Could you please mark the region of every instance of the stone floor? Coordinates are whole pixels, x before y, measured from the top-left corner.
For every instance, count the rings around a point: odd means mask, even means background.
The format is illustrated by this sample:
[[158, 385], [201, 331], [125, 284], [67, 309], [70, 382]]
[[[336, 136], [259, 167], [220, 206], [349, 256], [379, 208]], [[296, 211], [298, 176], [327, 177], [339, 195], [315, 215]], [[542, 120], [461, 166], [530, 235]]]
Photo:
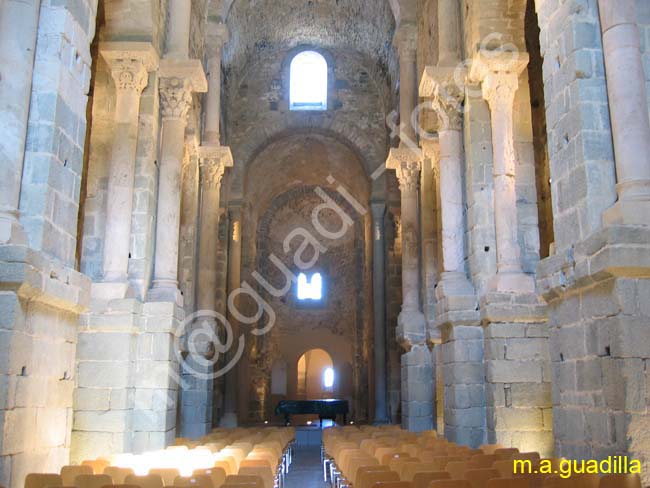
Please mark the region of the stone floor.
[[310, 446], [300, 445], [296, 445], [295, 450], [295, 456], [289, 473], [286, 478], [284, 488], [325, 488], [327, 485], [323, 482], [322, 469], [320, 461], [320, 447], [311, 445]]

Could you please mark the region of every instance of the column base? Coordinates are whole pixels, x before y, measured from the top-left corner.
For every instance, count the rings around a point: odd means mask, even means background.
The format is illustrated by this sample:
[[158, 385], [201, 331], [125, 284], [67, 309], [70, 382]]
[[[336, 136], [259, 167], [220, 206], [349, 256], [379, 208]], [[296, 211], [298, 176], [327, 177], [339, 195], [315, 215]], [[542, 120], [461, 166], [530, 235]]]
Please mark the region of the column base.
[[105, 302], [130, 298], [134, 298], [130, 292], [130, 285], [128, 281], [106, 281], [102, 282], [92, 283], [91, 288], [91, 297], [95, 300], [105, 301]]
[[477, 325], [479, 322], [478, 301], [473, 287], [464, 273], [456, 272], [444, 272], [436, 289], [436, 327], [439, 328], [443, 325], [449, 323], [456, 325]]
[[413, 344], [420, 344], [426, 342], [426, 320], [424, 315], [422, 312], [415, 310], [402, 310], [398, 317], [398, 324], [396, 334], [397, 340], [406, 351], [410, 350]]
[[650, 226], [650, 201], [646, 200], [640, 201], [619, 201], [603, 213], [603, 221], [604, 225], [619, 225], [642, 226]]
[[222, 417], [219, 422], [219, 427], [226, 428], [233, 428], [238, 427], [238, 421], [237, 414], [235, 413], [225, 413]]
[[183, 296], [177, 285], [178, 284], [168, 284], [168, 282], [160, 282], [154, 281], [153, 286], [149, 291], [147, 295], [147, 301], [152, 302], [168, 302], [173, 303], [180, 307], [183, 307]]
[[519, 294], [535, 293], [535, 280], [533, 276], [520, 272], [497, 272], [497, 274], [492, 278], [488, 284], [488, 288], [490, 292], [505, 293], [521, 293]]

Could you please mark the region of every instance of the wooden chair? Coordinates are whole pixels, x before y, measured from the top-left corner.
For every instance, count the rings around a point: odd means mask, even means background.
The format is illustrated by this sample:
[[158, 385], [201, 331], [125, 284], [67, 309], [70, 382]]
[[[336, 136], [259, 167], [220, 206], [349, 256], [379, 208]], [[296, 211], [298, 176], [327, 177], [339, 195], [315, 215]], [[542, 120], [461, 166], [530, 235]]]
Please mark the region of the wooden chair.
[[180, 476], [175, 479], [173, 486], [179, 488], [214, 488], [211, 477], [205, 474], [201, 474], [196, 476], [184, 477]]
[[412, 488], [412, 486], [411, 482], [399, 481], [396, 481], [392, 482], [378, 482], [374, 484], [371, 488]]
[[496, 455], [498, 460], [510, 460], [511, 458], [519, 453], [519, 450], [515, 448], [499, 448], [501, 449], [496, 449], [492, 454]]
[[523, 453], [518, 453], [514, 455], [511, 459], [524, 460], [528, 460], [535, 464], [539, 462], [541, 458], [540, 454], [537, 452], [525, 452]]
[[130, 468], [124, 468], [112, 466], [108, 466], [104, 469], [103, 474], [110, 476], [114, 485], [121, 485], [125, 484], [126, 477], [130, 475], [135, 475], [134, 471]]
[[441, 472], [420, 472], [415, 474], [412, 480], [413, 488], [428, 488], [431, 482], [441, 480], [447, 480], [451, 479], [450, 474], [445, 471]]
[[518, 477], [516, 478], [498, 478], [490, 479], [487, 483], [486, 488], [530, 488], [530, 482], [527, 478], [523, 477]]
[[512, 478], [514, 475], [514, 466], [512, 460], [499, 460], [493, 463], [492, 468], [498, 470], [501, 478]]
[[102, 459], [98, 459], [96, 460], [86, 460], [82, 462], [82, 465], [86, 465], [91, 467], [93, 469], [93, 473], [97, 475], [104, 474], [105, 468], [111, 464], [106, 460]]
[[486, 445], [481, 445], [479, 448], [483, 453], [488, 454], [495, 454], [497, 450], [502, 450], [503, 448], [504, 447], [498, 444], [484, 444]]
[[358, 468], [356, 473], [354, 482], [355, 486], [359, 486], [363, 485], [368, 477], [369, 473], [376, 472], [386, 472], [390, 471], [388, 467], [378, 464], [376, 465], [362, 466]]
[[31, 473], [26, 476], [24, 488], [45, 488], [49, 486], [54, 487], [60, 487], [63, 485], [62, 478], [59, 474]]
[[358, 488], [372, 488], [376, 483], [381, 482], [389, 482], [400, 481], [399, 476], [396, 472], [392, 471], [371, 471], [366, 473], [363, 477], [359, 479]]
[[456, 461], [452, 462], [448, 462], [445, 467], [444, 470], [450, 473], [452, 480], [460, 480], [465, 479], [465, 473], [469, 468], [467, 462], [463, 461]]
[[75, 486], [75, 477], [82, 475], [93, 475], [93, 467], [86, 465], [77, 466], [79, 465], [68, 465], [62, 467], [60, 472], [62, 480], [63, 485], [68, 486]]
[[429, 488], [472, 488], [470, 482], [466, 480], [455, 480], [442, 480], [432, 481], [429, 486]]
[[620, 474], [618, 475], [612, 474], [608, 475], [604, 475], [600, 481], [599, 488], [642, 488], [641, 480], [638, 474]]
[[157, 475], [161, 477], [163, 482], [164, 486], [169, 486], [173, 485], [176, 478], [180, 476], [179, 470], [174, 468], [150, 468], [148, 475]]
[[470, 468], [474, 469], [478, 469], [491, 468], [494, 462], [498, 460], [497, 456], [493, 454], [483, 454], [477, 455], [471, 457], [469, 461]]
[[258, 488], [264, 488], [264, 482], [260, 477], [256, 476], [234, 475], [227, 476], [225, 484], [222, 486], [230, 485], [234, 486], [243, 485]]
[[220, 488], [225, 482], [227, 476], [225, 471], [221, 468], [215, 467], [215, 468], [195, 470], [191, 476], [196, 476], [205, 475], [210, 476], [212, 482], [213, 488]]
[[111, 485], [105, 485], [101, 488], [140, 488], [140, 487], [136, 485], [120, 484], [113, 484]]
[[108, 475], [103, 474], [97, 475], [94, 474], [90, 475], [80, 475], [75, 478], [74, 486], [77, 488], [101, 488], [104, 486], [113, 484], [112, 478]]
[[242, 466], [239, 470], [239, 475], [243, 476], [258, 477], [262, 479], [265, 488], [274, 488], [274, 483], [275, 479], [274, 474], [270, 467], [267, 464], [266, 466], [246, 467]]
[[400, 479], [407, 481], [413, 481], [415, 476], [421, 473], [444, 472], [444, 471], [440, 469], [436, 469], [436, 467], [429, 463], [417, 462], [409, 463], [404, 465], [402, 470], [400, 474]]
[[234, 458], [227, 456], [215, 458], [214, 465], [215, 468], [219, 468], [223, 469], [226, 473], [226, 475], [233, 475], [237, 473], [237, 467]]
[[466, 471], [464, 476], [470, 483], [473, 488], [486, 488], [487, 482], [491, 479], [499, 478], [500, 476], [498, 471], [489, 467], [484, 469], [470, 469]]
[[164, 486], [163, 480], [160, 475], [150, 474], [145, 476], [132, 475], [128, 475], [125, 480], [126, 484], [139, 486], [142, 488], [163, 488]]

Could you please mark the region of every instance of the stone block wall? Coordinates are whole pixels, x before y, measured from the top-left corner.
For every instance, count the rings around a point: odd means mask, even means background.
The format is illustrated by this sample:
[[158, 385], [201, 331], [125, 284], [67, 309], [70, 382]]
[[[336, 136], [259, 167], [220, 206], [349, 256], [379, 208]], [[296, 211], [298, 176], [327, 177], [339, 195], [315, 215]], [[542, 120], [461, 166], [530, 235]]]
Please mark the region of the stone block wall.
[[86, 108], [91, 72], [90, 44], [95, 34], [96, 2], [91, 0], [71, 1], [47, 0], [41, 4], [32, 86], [20, 203], [21, 222], [27, 232], [30, 246], [69, 266], [74, 265], [76, 247], [77, 221], [86, 126]]
[[0, 393], [0, 483], [10, 488], [22, 488], [26, 474], [30, 472], [56, 472], [69, 458], [73, 417], [73, 392], [76, 379], [75, 364], [78, 314], [89, 302], [89, 280], [81, 274], [52, 262], [41, 254], [24, 247], [2, 246], [0, 250], [0, 280], [3, 290], [0, 294]]
[[616, 198], [615, 187], [614, 161], [598, 9], [596, 0], [571, 0], [563, 2], [556, 0], [537, 0], [536, 4], [541, 32], [540, 44], [542, 53], [548, 135], [548, 145], [552, 182], [553, 212], [556, 248], [560, 251], [583, 239], [601, 227], [602, 212], [613, 204]]
[[457, 443], [477, 447], [486, 442], [486, 404], [483, 329], [479, 326], [445, 326], [442, 331], [442, 338], [443, 342], [440, 348], [442, 371], [444, 386], [444, 431], [446, 439]]

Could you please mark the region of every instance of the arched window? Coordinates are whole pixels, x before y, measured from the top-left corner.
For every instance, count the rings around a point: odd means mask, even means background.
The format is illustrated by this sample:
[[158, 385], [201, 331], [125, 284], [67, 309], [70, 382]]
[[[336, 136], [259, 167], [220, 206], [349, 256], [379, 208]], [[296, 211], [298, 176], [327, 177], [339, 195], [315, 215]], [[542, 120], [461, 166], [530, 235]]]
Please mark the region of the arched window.
[[327, 84], [328, 70], [327, 63], [322, 55], [314, 51], [303, 51], [295, 56], [292, 61], [290, 67], [290, 110], [327, 110]]
[[323, 377], [323, 387], [326, 389], [332, 389], [334, 385], [334, 371], [332, 367], [328, 367], [324, 370]]
[[297, 298], [300, 300], [322, 300], [322, 277], [320, 273], [314, 273], [308, 281], [306, 274], [300, 273], [298, 277], [297, 292]]

